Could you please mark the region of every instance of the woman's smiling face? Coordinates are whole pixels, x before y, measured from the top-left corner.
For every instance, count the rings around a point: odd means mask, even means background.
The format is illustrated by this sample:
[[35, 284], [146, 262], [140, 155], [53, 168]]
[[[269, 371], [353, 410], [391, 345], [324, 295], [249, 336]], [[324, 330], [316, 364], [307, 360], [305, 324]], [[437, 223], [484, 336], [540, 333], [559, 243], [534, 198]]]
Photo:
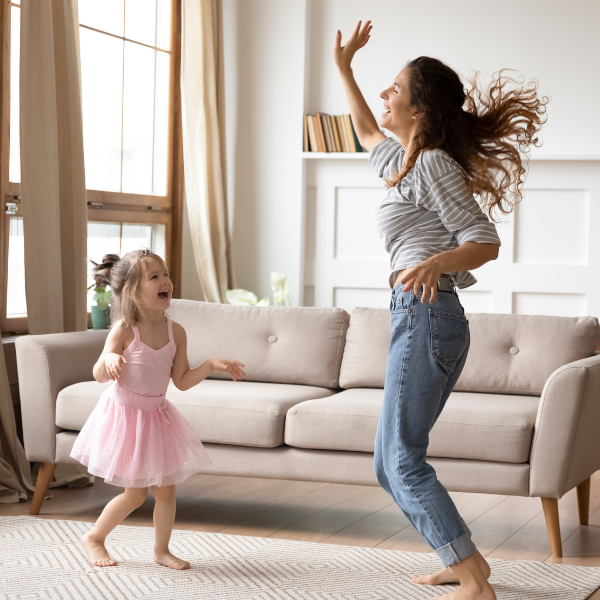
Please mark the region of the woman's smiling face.
[[412, 105], [411, 101], [410, 86], [410, 69], [407, 67], [400, 72], [396, 77], [392, 85], [381, 93], [380, 96], [384, 102], [384, 111], [380, 118], [379, 125], [384, 128], [401, 137], [411, 133], [418, 121], [415, 115], [415, 109]]

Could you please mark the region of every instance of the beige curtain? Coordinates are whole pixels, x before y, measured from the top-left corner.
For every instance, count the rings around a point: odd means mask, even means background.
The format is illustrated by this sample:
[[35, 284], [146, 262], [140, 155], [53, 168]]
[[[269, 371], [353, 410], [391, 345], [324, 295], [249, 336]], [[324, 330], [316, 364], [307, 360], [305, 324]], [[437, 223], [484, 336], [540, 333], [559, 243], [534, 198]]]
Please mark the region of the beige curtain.
[[77, 0], [22, 0], [21, 7], [20, 121], [21, 133], [21, 193], [23, 210], [26, 292], [29, 333], [38, 334], [87, 330], [86, 292], [87, 284], [86, 258], [87, 252], [87, 208], [83, 148], [83, 134]]
[[[86, 302], [87, 208], [83, 150], [83, 133], [77, 0], [21, 0], [20, 91], [21, 193], [23, 210], [26, 296], [30, 334], [40, 334], [87, 330]], [[0, 367], [0, 415], [1, 419], [0, 502], [14, 502], [32, 495], [32, 477], [26, 457], [17, 435], [3, 352]], [[91, 484], [95, 480], [82, 465], [58, 465], [51, 487], [67, 483], [73, 487]]]
[[0, 503], [10, 503], [25, 500], [33, 495], [33, 488], [29, 464], [26, 458], [24, 450], [17, 435], [14, 412], [13, 408], [2, 343], [0, 343]]
[[195, 262], [205, 299], [212, 302], [224, 302], [224, 291], [235, 287], [233, 275], [227, 211], [224, 108], [222, 29], [222, 13], [221, 0], [182, 0], [182, 42], [181, 81], [185, 194]]

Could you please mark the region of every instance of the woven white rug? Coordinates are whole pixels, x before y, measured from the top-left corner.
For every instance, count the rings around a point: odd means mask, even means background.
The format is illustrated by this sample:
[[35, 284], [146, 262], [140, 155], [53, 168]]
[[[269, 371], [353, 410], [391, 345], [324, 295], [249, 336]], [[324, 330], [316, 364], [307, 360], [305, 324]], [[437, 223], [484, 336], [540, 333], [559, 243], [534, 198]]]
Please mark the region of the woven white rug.
[[[107, 549], [120, 564], [107, 568], [90, 567], [78, 539], [93, 526], [88, 522], [22, 517], [0, 517], [0, 600], [46, 599], [125, 600], [147, 599], [176, 600], [199, 599], [222, 600], [410, 600], [425, 599], [451, 591], [452, 586], [417, 586], [410, 581], [412, 576], [434, 571], [442, 566], [435, 554], [416, 553], [177, 530], [172, 534], [171, 552], [192, 563], [190, 570], [176, 571], [155, 564], [152, 559], [154, 529], [147, 527], [120, 526], [107, 538]], [[600, 568], [552, 565], [537, 562], [492, 560], [492, 583], [499, 600], [585, 600], [600, 584]]]

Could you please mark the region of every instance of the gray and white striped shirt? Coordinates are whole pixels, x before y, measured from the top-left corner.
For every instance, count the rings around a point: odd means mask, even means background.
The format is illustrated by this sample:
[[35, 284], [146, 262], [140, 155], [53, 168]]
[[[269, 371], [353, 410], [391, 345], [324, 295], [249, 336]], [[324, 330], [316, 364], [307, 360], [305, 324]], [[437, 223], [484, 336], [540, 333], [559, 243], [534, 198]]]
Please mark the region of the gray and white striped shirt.
[[[421, 152], [414, 166], [397, 186], [387, 189], [385, 197], [376, 210], [376, 229], [390, 256], [390, 287], [392, 287], [397, 271], [419, 264], [431, 256], [455, 249], [466, 241], [501, 244], [495, 226], [482, 211], [468, 186], [464, 171], [445, 151], [437, 149]], [[402, 145], [390, 138], [386, 138], [372, 148], [368, 159], [380, 178], [387, 178], [400, 171], [404, 155]], [[466, 288], [477, 282], [475, 278], [468, 270], [449, 273], [457, 288]]]

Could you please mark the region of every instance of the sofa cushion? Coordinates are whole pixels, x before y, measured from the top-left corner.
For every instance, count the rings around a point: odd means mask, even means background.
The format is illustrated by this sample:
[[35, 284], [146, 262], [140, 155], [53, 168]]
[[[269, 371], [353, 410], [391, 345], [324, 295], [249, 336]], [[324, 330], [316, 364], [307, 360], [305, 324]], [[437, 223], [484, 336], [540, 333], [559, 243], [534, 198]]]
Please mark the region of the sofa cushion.
[[[214, 356], [240, 361], [245, 364], [246, 381], [255, 381], [300, 384], [331, 388], [338, 387], [339, 372], [349, 318], [349, 314], [338, 308], [317, 308], [236, 306], [177, 299], [172, 301], [168, 314], [186, 329], [188, 344], [188, 355], [190, 364], [193, 368]], [[216, 372], [210, 378], [227, 379], [228, 374]]]
[[[265, 447], [275, 447], [283, 444], [284, 423], [287, 411], [297, 403], [316, 398], [321, 398], [334, 394], [333, 390], [309, 386], [238, 381], [205, 380], [190, 390], [180, 391], [170, 382], [166, 396], [188, 421], [202, 441], [218, 443]], [[101, 384], [93, 381], [75, 384], [63, 389], [58, 395], [56, 409], [56, 425], [64, 429], [80, 431], [96, 404], [101, 394], [111, 383]]]
[[[523, 463], [528, 461], [539, 401], [539, 397], [457, 392], [452, 392], [430, 435], [428, 456], [492, 461], [512, 463]], [[351, 389], [327, 398], [303, 402], [292, 407], [288, 413], [285, 429], [285, 444], [302, 448], [373, 452], [376, 431], [383, 398], [383, 389]]]
[[[560, 317], [500, 314], [466, 314], [470, 324], [471, 342], [469, 354], [463, 371], [454, 389], [460, 391], [540, 396], [550, 375], [561, 366], [593, 355], [600, 338], [600, 326], [596, 317]], [[340, 386], [347, 389], [364, 387], [383, 388], [390, 337], [390, 314], [388, 309], [356, 308], [351, 316], [340, 374]]]

